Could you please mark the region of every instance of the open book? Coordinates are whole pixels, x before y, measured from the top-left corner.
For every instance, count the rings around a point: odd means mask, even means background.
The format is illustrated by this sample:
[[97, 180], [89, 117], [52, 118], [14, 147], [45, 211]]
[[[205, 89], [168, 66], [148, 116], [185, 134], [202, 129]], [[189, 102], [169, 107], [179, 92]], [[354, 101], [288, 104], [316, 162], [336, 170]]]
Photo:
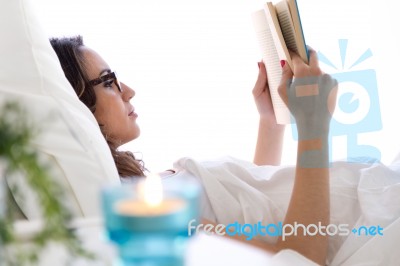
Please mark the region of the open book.
[[262, 53], [262, 57], [267, 69], [268, 79], [268, 83], [270, 90], [272, 101], [277, 123], [282, 124], [290, 124], [290, 112], [280, 97], [277, 90], [278, 86], [280, 82], [282, 69], [280, 64], [280, 60], [286, 60], [293, 71], [293, 66], [288, 49], [295, 52], [308, 64], [308, 52], [305, 43], [300, 18], [296, 0], [282, 0], [274, 4], [271, 2], [267, 2], [262, 10], [257, 11], [252, 14], [252, 17], [257, 39]]

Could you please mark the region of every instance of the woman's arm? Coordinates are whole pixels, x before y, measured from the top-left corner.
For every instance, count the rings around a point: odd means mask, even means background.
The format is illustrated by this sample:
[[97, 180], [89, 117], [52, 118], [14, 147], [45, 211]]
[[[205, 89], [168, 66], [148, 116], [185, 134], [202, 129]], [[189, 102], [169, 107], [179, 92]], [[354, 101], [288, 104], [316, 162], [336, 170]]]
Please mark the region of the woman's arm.
[[260, 116], [259, 121], [258, 135], [257, 140], [254, 158], [253, 162], [258, 165], [279, 165], [281, 161], [282, 148], [285, 126], [277, 124], [276, 121], [274, 111], [272, 105], [271, 98], [267, 81], [267, 75], [265, 65], [263, 62], [259, 62], [259, 72], [257, 81], [253, 89], [253, 96]]
[[[299, 56], [292, 54], [295, 80], [291, 80], [294, 74], [286, 64], [283, 68], [283, 75], [282, 82], [287, 86], [280, 86], [279, 93], [295, 118], [299, 136], [298, 141], [297, 160], [294, 185], [284, 224], [290, 224], [315, 225], [322, 229], [329, 224], [330, 212], [329, 173], [329, 147], [328, 142], [329, 126], [336, 100], [337, 82], [328, 75], [322, 73], [319, 67], [316, 52], [310, 49], [310, 56], [309, 65], [303, 63]], [[321, 230], [315, 236], [305, 235], [301, 230], [297, 234], [287, 237], [284, 241], [281, 237], [277, 244], [279, 250], [287, 248], [293, 249], [319, 264], [324, 265], [326, 260], [328, 245], [328, 236], [325, 230]]]
[[[311, 224], [324, 228], [329, 224], [330, 211], [329, 190], [329, 174], [327, 166], [324, 166], [328, 159], [328, 152], [324, 149], [319, 154], [321, 157], [321, 162], [325, 162], [320, 167], [310, 168], [301, 166], [302, 156], [311, 150], [317, 150], [326, 145], [328, 145], [327, 138], [322, 139], [306, 140], [298, 142], [298, 156], [295, 177], [295, 181], [288, 209], [283, 224], [286, 225], [302, 224], [306, 227]], [[278, 250], [287, 249], [292, 249], [321, 265], [325, 265], [328, 246], [328, 236], [323, 229], [322, 234], [310, 235], [303, 235], [303, 230], [299, 229], [296, 236], [292, 235], [286, 236], [284, 241], [280, 238], [277, 244]], [[309, 232], [315, 231], [313, 226]]]
[[[329, 224], [330, 213], [329, 172], [329, 161], [328, 142], [329, 126], [336, 100], [337, 82], [328, 75], [323, 74], [319, 67], [316, 52], [310, 49], [310, 61], [308, 66], [295, 54], [291, 54], [294, 66], [293, 73], [286, 63], [283, 67], [283, 72], [279, 92], [295, 119], [298, 132], [297, 160], [294, 185], [288, 209], [283, 224], [288, 225], [301, 224], [307, 227], [312, 224], [323, 228]], [[296, 251], [319, 264], [324, 265], [327, 256], [328, 236], [324, 230], [312, 236], [304, 236], [300, 228], [296, 235], [280, 237], [276, 245], [261, 244], [257, 242], [251, 243], [270, 252], [274, 252], [288, 248]], [[256, 155], [256, 159], [263, 161], [267, 158], [270, 151], [263, 153], [261, 149]], [[260, 92], [262, 83], [267, 90], [264, 80], [264, 76], [260, 77], [255, 92]], [[268, 142], [261, 140], [259, 148], [269, 148]], [[262, 127], [268, 132], [268, 127]]]

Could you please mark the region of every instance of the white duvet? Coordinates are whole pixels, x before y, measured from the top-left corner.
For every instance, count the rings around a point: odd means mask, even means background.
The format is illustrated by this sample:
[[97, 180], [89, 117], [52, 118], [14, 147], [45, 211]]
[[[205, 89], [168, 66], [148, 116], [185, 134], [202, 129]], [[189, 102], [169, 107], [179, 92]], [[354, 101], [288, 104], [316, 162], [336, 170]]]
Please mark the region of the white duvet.
[[[394, 163], [388, 166], [377, 163], [357, 163], [335, 162], [330, 169], [331, 197], [331, 224], [348, 224], [350, 230], [362, 226], [379, 226], [383, 228], [382, 235], [358, 235], [351, 232], [347, 235], [342, 236], [336, 235], [330, 237], [329, 251], [327, 265], [398, 265], [400, 261], [400, 254], [397, 250], [396, 240], [400, 240], [400, 163]], [[257, 166], [251, 163], [230, 157], [226, 157], [218, 160], [201, 162], [188, 158], [182, 158], [175, 163], [175, 168], [179, 171], [170, 178], [176, 179], [194, 176], [200, 180], [204, 188], [205, 195], [202, 206], [202, 216], [217, 223], [228, 224], [235, 222], [252, 224], [260, 222], [265, 223], [277, 223], [284, 220], [293, 184], [294, 172], [294, 167], [272, 166]], [[272, 243], [277, 240], [277, 236], [262, 236], [262, 240]]]

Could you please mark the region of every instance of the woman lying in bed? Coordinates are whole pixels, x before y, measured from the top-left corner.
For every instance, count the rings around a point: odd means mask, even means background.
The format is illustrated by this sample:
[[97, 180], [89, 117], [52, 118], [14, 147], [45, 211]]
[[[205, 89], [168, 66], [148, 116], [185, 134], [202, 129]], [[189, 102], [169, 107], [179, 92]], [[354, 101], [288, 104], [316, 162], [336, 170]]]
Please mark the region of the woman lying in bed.
[[[337, 83], [328, 75], [324, 75], [318, 65], [318, 60], [315, 52], [310, 50], [310, 65], [305, 65], [297, 55], [292, 54], [294, 66], [293, 73], [285, 61], [281, 62], [283, 74], [279, 92], [295, 118], [299, 133], [298, 152], [298, 161], [295, 171], [294, 184], [288, 208], [282, 224], [289, 224], [300, 223], [304, 225], [319, 224], [326, 226], [330, 221], [329, 200], [328, 141], [329, 124], [334, 107]], [[135, 91], [131, 88], [118, 80], [116, 75], [100, 55], [93, 50], [83, 45], [81, 37], [51, 39], [51, 43], [59, 58], [66, 76], [80, 99], [93, 113], [109, 146], [121, 178], [125, 179], [135, 176], [143, 176], [145, 171], [142, 161], [136, 160], [131, 152], [118, 151], [118, 147], [138, 137], [140, 132], [134, 107], [130, 104], [130, 100], [135, 96]], [[269, 93], [266, 71], [263, 63], [259, 63], [259, 76], [254, 88], [253, 93], [260, 116], [259, 132], [254, 161], [258, 165], [278, 165], [280, 161], [284, 127], [276, 124]], [[325, 264], [328, 250], [328, 235], [324, 233], [319, 233], [313, 236], [306, 236], [302, 235], [281, 237], [278, 241], [262, 242], [262, 247], [273, 252], [288, 248], [295, 250], [319, 264]], [[205, 217], [211, 219], [215, 222], [223, 222], [225, 219], [213, 219], [220, 215], [215, 200], [215, 195], [210, 196], [207, 180], [199, 173], [208, 196], [209, 203], [214, 212], [214, 218], [204, 213]], [[313, 92], [318, 94], [311, 97], [300, 97], [298, 94], [301, 89]], [[268, 209], [269, 201], [257, 201], [263, 205], [254, 206], [254, 209]], [[245, 222], [243, 213], [238, 213], [236, 219]], [[181, 161], [177, 166], [183, 168], [185, 163]], [[169, 171], [170, 176], [177, 175], [173, 171]], [[246, 196], [252, 196], [250, 191]]]
[[[132, 153], [119, 151], [117, 147], [140, 136], [140, 129], [136, 122], [137, 115], [133, 106], [124, 106], [129, 104], [129, 100], [135, 96], [135, 91], [125, 84], [118, 81], [116, 75], [102, 58], [89, 48], [83, 45], [82, 38], [78, 36], [72, 38], [52, 39], [51, 43], [59, 58], [65, 74], [81, 101], [93, 112], [108, 143], [121, 178], [128, 178], [134, 176], [143, 176], [145, 170], [142, 162], [136, 159]], [[269, 93], [266, 83], [266, 75], [264, 63], [259, 62], [260, 76], [253, 92], [256, 104], [260, 114], [260, 129], [254, 162], [258, 164], [279, 165], [281, 154], [284, 126], [276, 124]], [[111, 93], [113, 89], [117, 89], [121, 94], [121, 102], [117, 102], [115, 98], [102, 97]], [[99, 87], [107, 88], [111, 91], [102, 91], [94, 90]], [[128, 116], [122, 114], [129, 110]], [[117, 104], [121, 105], [116, 109]]]

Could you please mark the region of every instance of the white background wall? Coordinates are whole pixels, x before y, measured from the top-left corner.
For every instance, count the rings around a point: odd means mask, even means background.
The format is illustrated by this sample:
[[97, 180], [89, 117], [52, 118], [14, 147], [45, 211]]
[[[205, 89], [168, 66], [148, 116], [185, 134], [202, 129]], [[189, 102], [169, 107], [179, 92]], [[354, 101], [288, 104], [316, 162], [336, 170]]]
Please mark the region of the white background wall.
[[[146, 161], [146, 166], [154, 172], [170, 168], [175, 160], [183, 156], [192, 156], [198, 159], [211, 159], [225, 155], [230, 155], [245, 159], [252, 160], [258, 124], [258, 117], [251, 93], [258, 71], [257, 62], [261, 58], [252, 25], [251, 13], [263, 7], [264, 1], [256, 0], [204, 0], [200, 1], [188, 0], [115, 0], [111, 1], [97, 0], [34, 0], [48, 36], [83, 35], [86, 44], [100, 53], [118, 73], [121, 80], [135, 89], [137, 95], [132, 102], [139, 115], [138, 122], [143, 130], [140, 138], [123, 147], [137, 153]], [[389, 0], [382, 0], [377, 4], [370, 0], [337, 0], [333, 1], [307, 0], [298, 0], [307, 43], [329, 57], [335, 65], [341, 66], [337, 39], [349, 39], [347, 59], [352, 62], [370, 47], [374, 55], [356, 69], [375, 69], [377, 76], [383, 129], [378, 132], [359, 135], [360, 142], [377, 147], [382, 151], [382, 162], [390, 163], [400, 149], [398, 118], [400, 112], [398, 76], [398, 63], [400, 59], [400, 31], [395, 26], [400, 22]], [[282, 163], [294, 164], [296, 146], [288, 126]], [[334, 159], [345, 156], [346, 138], [334, 139]], [[332, 69], [321, 65], [326, 72], [331, 73]], [[346, 71], [346, 66], [338, 71]]]

